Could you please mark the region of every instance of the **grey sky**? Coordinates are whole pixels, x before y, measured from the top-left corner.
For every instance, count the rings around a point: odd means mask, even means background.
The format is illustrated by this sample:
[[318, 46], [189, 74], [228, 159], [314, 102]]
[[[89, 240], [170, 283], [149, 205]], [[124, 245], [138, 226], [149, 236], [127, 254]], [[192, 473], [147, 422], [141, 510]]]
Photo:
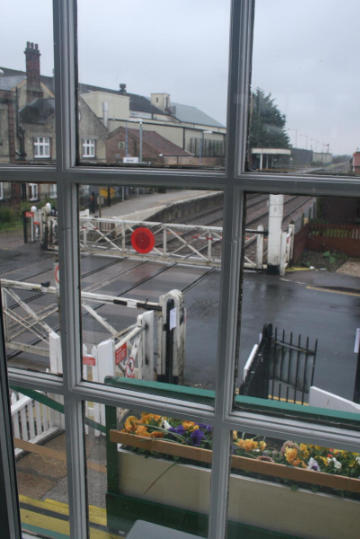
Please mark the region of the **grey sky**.
[[[121, 81], [127, 84], [128, 91], [149, 96], [151, 92], [168, 92], [174, 101], [198, 107], [219, 121], [225, 122], [226, 108], [229, 14], [230, 0], [86, 0], [79, 0], [79, 69], [81, 81], [116, 89]], [[286, 114], [292, 142], [297, 139], [298, 146], [322, 150], [325, 144], [330, 144], [330, 151], [337, 153], [352, 153], [360, 143], [357, 103], [360, 92], [360, 75], [358, 67], [360, 5], [358, 0], [347, 0], [341, 4], [338, 0], [257, 0], [253, 71], [253, 87], [258, 86], [271, 93], [282, 112]], [[0, 65], [22, 69], [25, 65], [24, 51], [26, 40], [39, 43], [41, 54], [41, 69], [43, 74], [51, 74], [53, 66], [52, 43], [52, 4], [50, 0], [13, 0], [2, 7], [2, 17], [0, 27]]]

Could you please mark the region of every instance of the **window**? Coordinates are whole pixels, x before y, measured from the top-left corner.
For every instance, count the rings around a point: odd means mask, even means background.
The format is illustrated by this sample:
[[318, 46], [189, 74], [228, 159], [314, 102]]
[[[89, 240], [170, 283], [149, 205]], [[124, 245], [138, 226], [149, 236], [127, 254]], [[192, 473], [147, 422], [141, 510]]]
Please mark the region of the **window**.
[[0, 182], [0, 200], [3, 200], [4, 198], [4, 186], [3, 182]]
[[[275, 197], [274, 204], [292, 203], [298, 195], [307, 208], [290, 224], [302, 226], [328, 198], [354, 201], [360, 192], [357, 176], [337, 169], [337, 164], [318, 172], [317, 165], [307, 162], [309, 147], [297, 157], [296, 174], [291, 169], [292, 147], [248, 146], [249, 117], [252, 127], [266, 104], [282, 131], [284, 117], [272, 108], [272, 98], [265, 92], [250, 96], [254, 28], [263, 34], [265, 51], [275, 34], [252, 0], [232, 1], [225, 169], [223, 164], [210, 163], [208, 153], [222, 152], [223, 142], [203, 127], [199, 135], [181, 139], [179, 144], [190, 144], [189, 166], [182, 169], [175, 160], [166, 168], [145, 165], [147, 145], [158, 143], [159, 137], [145, 129], [115, 122], [112, 141], [102, 129], [101, 79], [93, 93], [83, 92], [96, 113], [81, 116], [96, 125], [106, 144], [114, 143], [114, 151], [119, 152], [118, 143], [127, 139], [135, 154], [144, 157], [136, 167], [76, 166], [77, 139], [76, 81], [79, 80], [76, 36], [79, 35], [80, 67], [95, 40], [84, 15], [88, 2], [79, 1], [78, 19], [76, 1], [54, 2], [57, 167], [0, 166], [0, 181], [9, 182], [19, 207], [29, 179], [39, 183], [27, 185], [31, 196], [39, 196], [35, 185], [57, 182], [57, 208], [27, 209], [31, 242], [19, 253], [21, 267], [27, 269], [27, 256], [34, 246], [35, 261], [17, 297], [14, 291], [14, 271], [7, 282], [10, 304], [2, 304], [7, 317], [0, 351], [0, 430], [1, 463], [5, 480], [8, 522], [14, 537], [21, 538], [6, 373], [13, 390], [28, 407], [22, 415], [15, 438], [17, 449], [32, 447], [19, 437], [35, 410], [48, 409], [42, 416], [57, 421], [49, 426], [65, 431], [61, 448], [38, 445], [34, 453], [60, 460], [59, 469], [52, 468], [42, 492], [25, 496], [36, 498], [34, 506], [52, 517], [57, 506], [63, 527], [55, 530], [74, 539], [86, 539], [93, 531], [123, 537], [132, 525], [131, 519], [149, 521], [215, 539], [268, 532], [325, 537], [318, 514], [336, 515], [339, 506], [326, 490], [330, 485], [318, 484], [320, 495], [308, 488], [282, 491], [288, 500], [294, 494], [294, 507], [302, 507], [299, 518], [286, 511], [286, 529], [281, 529], [283, 505], [274, 503], [274, 490], [282, 484], [266, 481], [266, 463], [272, 460], [283, 470], [280, 480], [288, 479], [288, 465], [298, 460], [314, 470], [328, 465], [331, 477], [339, 468], [359, 465], [354, 455], [348, 455], [351, 466], [343, 460], [343, 453], [360, 451], [359, 416], [355, 402], [346, 411], [303, 405], [301, 391], [284, 390], [282, 351], [271, 372], [279, 374], [269, 399], [269, 384], [276, 377], [260, 376], [261, 396], [234, 390], [243, 373], [250, 372], [244, 356], [238, 364], [240, 350], [259, 344], [257, 322], [270, 312], [274, 316], [276, 300], [285, 305], [282, 317], [296, 324], [300, 317], [294, 297], [303, 290], [311, 300], [313, 283], [301, 284], [297, 275], [290, 279], [261, 273], [266, 285], [259, 285], [255, 273], [244, 276], [248, 265], [255, 268], [247, 250], [251, 239], [252, 255], [262, 250], [253, 242], [252, 218], [244, 225], [249, 208]], [[191, 357], [204, 356], [197, 383], [184, 385], [155, 378], [148, 351], [162, 345], [164, 358], [173, 358], [174, 347], [183, 348], [187, 343], [174, 332], [190, 317], [195, 335]], [[338, 332], [335, 312], [340, 312], [346, 331], [337, 340], [346, 343], [346, 354], [355, 335], [347, 327], [358, 316], [358, 280], [338, 294], [349, 293], [349, 301], [338, 306], [323, 302], [318, 289], [316, 317], [305, 316], [307, 327], [318, 324], [332, 335], [327, 350], [330, 355]], [[216, 223], [194, 231], [186, 224], [171, 229], [176, 213], [167, 214], [171, 197], [181, 200], [182, 217], [191, 209], [192, 216], [203, 218], [197, 202], [207, 202], [207, 214], [214, 218], [213, 198], [224, 198], [221, 231]], [[278, 351], [286, 343], [293, 358], [306, 353], [298, 363], [306, 381], [316, 346], [311, 339], [304, 347], [286, 333], [281, 339], [265, 329]], [[216, 33], [218, 20], [229, 17], [229, 6], [222, 2], [198, 1], [200, 19], [202, 11], [215, 16], [208, 22], [203, 42]], [[357, 35], [358, 6], [353, 14], [319, 1], [321, 16], [337, 25], [337, 15], [344, 11], [346, 35]], [[2, 353], [21, 306], [23, 324], [13, 332], [12, 360], [17, 361], [18, 336], [30, 332], [29, 340], [19, 340], [23, 352], [22, 368], [15, 369]], [[197, 282], [203, 285], [187, 313], [177, 295], [161, 305], [162, 296], [180, 282], [191, 300]], [[357, 537], [358, 500], [346, 500], [347, 518], [342, 526], [349, 537]], [[142, 452], [156, 452], [169, 445], [174, 459], [157, 459], [157, 472]], [[50, 157], [50, 137], [39, 137], [34, 140], [34, 154], [38, 157]], [[45, 536], [50, 518], [32, 525], [23, 517], [23, 530]], [[330, 375], [336, 388], [339, 369], [345, 372], [344, 361], [330, 368], [325, 356], [321, 370]], [[139, 195], [157, 200], [155, 213], [150, 220], [148, 209], [137, 205]], [[154, 22], [163, 10], [173, 18], [166, 0], [152, 2]], [[94, 139], [82, 139], [82, 152], [87, 157], [96, 156]], [[332, 62], [334, 84], [343, 80], [336, 67], [344, 69], [343, 54]], [[39, 369], [32, 369], [33, 340], [40, 350]], [[265, 135], [278, 132], [271, 121], [262, 122], [259, 128]], [[340, 108], [348, 101], [338, 86], [333, 92]], [[157, 318], [159, 332], [145, 342], [144, 337]], [[307, 22], [310, 8], [313, 15], [313, 2], [298, 5]], [[324, 80], [321, 104], [329, 102], [329, 80]], [[274, 48], [272, 62], [265, 62], [271, 74], [276, 67], [276, 52], [287, 47]], [[213, 268], [214, 240], [220, 250], [221, 262]], [[137, 369], [150, 370], [151, 380], [136, 378]], [[215, 312], [219, 322], [209, 334], [208, 319]], [[261, 227], [255, 231], [270, 251], [268, 237]], [[296, 70], [300, 60], [284, 62], [285, 71]], [[117, 108], [130, 101], [113, 91]], [[192, 486], [190, 493], [185, 482], [178, 488], [178, 478], [186, 474]], [[130, 21], [139, 25], [139, 12], [126, 11]], [[173, 26], [161, 27], [169, 43], [172, 40]], [[38, 233], [46, 239], [46, 251], [39, 251]], [[207, 373], [212, 365], [215, 384], [205, 388], [204, 380], [214, 381]], [[269, 270], [280, 268], [275, 254], [268, 264]], [[257, 506], [264, 506], [263, 520], [257, 521]], [[312, 65], [313, 45], [303, 65]], [[214, 300], [214, 283], [219, 287], [220, 302]], [[205, 327], [209, 339], [195, 340]], [[249, 498], [256, 500], [255, 511], [248, 511]], [[190, 160], [201, 159], [201, 170], [194, 168]], [[269, 10], [272, 3], [258, 1], [257, 6]], [[60, 311], [60, 325], [55, 319], [55, 335], [50, 324]], [[26, 517], [29, 499], [20, 498]], [[287, 250], [287, 234], [277, 253]], [[59, 491], [67, 483], [68, 490], [61, 501]], [[17, 468], [25, 474], [28, 468], [17, 461]], [[191, 454], [182, 442], [192, 440]], [[194, 1], [185, 3], [190, 12], [194, 9]], [[56, 371], [48, 369], [48, 355]], [[147, 59], [142, 66], [148, 79]], [[267, 296], [267, 311], [260, 297]], [[298, 25], [304, 38], [306, 25]], [[46, 337], [53, 340], [52, 354]], [[147, 317], [138, 318], [139, 307]], [[286, 370], [287, 381], [295, 374]], [[124, 324], [117, 326], [120, 312]], [[319, 269], [317, 279], [326, 279]], [[180, 258], [186, 242], [188, 251]], [[279, 283], [286, 288], [278, 294]], [[55, 505], [50, 497], [59, 495]], [[350, 52], [358, 49], [347, 43]], [[290, 43], [292, 32], [285, 33]]]
[[82, 157], [87, 158], [94, 158], [96, 157], [95, 148], [95, 143], [96, 143], [95, 139], [84, 139], [82, 145]]
[[35, 138], [34, 139], [34, 158], [50, 158], [51, 156], [51, 149], [50, 147], [51, 141], [50, 137], [37, 137]]
[[38, 184], [31, 183], [27, 186], [29, 187], [28, 196], [28, 200], [31, 201], [37, 201], [39, 197], [39, 193]]

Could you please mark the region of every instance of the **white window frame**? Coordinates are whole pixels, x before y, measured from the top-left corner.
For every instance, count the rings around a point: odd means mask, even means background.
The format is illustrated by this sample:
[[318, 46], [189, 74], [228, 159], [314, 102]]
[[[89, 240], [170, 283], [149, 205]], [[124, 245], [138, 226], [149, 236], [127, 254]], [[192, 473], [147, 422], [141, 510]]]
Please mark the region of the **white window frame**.
[[2, 180], [0, 183], [0, 200], [4, 200], [4, 183]]
[[[251, 173], [245, 170], [249, 91], [254, 13], [254, 0], [232, 0], [227, 123], [226, 168], [224, 172], [180, 170], [94, 167], [78, 166], [76, 162], [76, 19], [76, 0], [54, 0], [54, 42], [56, 113], [56, 166], [38, 167], [29, 165], [13, 166], [0, 165], [0, 181], [16, 182], [39, 181], [56, 181], [58, 186], [59, 244], [60, 272], [63, 280], [60, 288], [63, 374], [61, 378], [45, 373], [37, 373], [11, 368], [7, 369], [9, 380], [17, 385], [63, 395], [65, 407], [70, 532], [73, 539], [87, 538], [87, 506], [83, 427], [83, 400], [97, 401], [116, 406], [151, 410], [180, 418], [206, 421], [214, 426], [214, 437], [208, 538], [219, 539], [226, 537], [227, 507], [231, 429], [319, 443], [329, 447], [337, 446], [356, 451], [360, 446], [360, 433], [355, 429], [328, 426], [290, 416], [266, 415], [255, 410], [239, 411], [233, 410], [233, 381], [235, 369], [240, 295], [239, 284], [245, 192], [284, 193], [337, 196], [360, 196], [360, 181], [353, 177], [311, 176]], [[224, 191], [223, 255], [217, 360], [216, 397], [214, 404], [184, 401], [179, 397], [168, 398], [160, 394], [149, 394], [145, 391], [102, 386], [82, 380], [80, 329], [78, 223], [77, 188], [90, 183], [104, 185], [162, 186], [167, 187], [217, 189]], [[6, 361], [1, 333], [0, 364], [0, 421], [5, 427], [0, 430], [1, 460], [5, 474], [6, 500], [12, 537], [21, 538], [20, 532], [11, 437], [9, 429], [9, 414], [4, 377]]]
[[96, 156], [96, 139], [94, 138], [85, 138], [87, 139], [82, 139], [82, 158], [95, 158]]
[[29, 183], [28, 185], [30, 193], [29, 194], [28, 200], [31, 201], [38, 201], [39, 197], [39, 187], [37, 183]]
[[47, 136], [37, 136], [39, 137], [34, 137], [33, 141], [34, 149], [34, 157], [35, 159], [39, 159], [50, 158], [51, 156], [51, 138]]

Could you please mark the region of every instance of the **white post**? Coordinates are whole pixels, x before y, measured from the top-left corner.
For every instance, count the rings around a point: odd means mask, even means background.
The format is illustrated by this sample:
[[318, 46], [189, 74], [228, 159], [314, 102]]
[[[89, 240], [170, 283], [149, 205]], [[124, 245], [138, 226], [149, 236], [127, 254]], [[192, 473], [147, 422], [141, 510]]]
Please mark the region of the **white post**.
[[155, 375], [154, 354], [154, 311], [147, 311], [137, 317], [137, 325], [144, 328], [144, 330], [141, 335], [140, 346], [138, 354], [139, 378], [147, 380], [154, 380]]
[[264, 154], [260, 153], [260, 164], [259, 169], [260, 171], [263, 170], [263, 155]]
[[281, 247], [282, 225], [283, 215], [284, 195], [269, 195], [269, 212], [268, 241], [267, 254], [268, 272], [270, 273], [279, 274], [280, 270], [281, 256]]
[[279, 272], [281, 276], [284, 276], [288, 262], [288, 246], [289, 236], [287, 232], [281, 232], [281, 242], [280, 259]]
[[104, 383], [105, 377], [110, 376], [114, 376], [115, 372], [114, 347], [114, 343], [113, 339], [108, 339], [99, 343], [96, 348], [96, 368], [94, 369], [97, 373], [97, 381], [100, 383]]
[[264, 237], [264, 233], [263, 235], [264, 228], [261, 224], [257, 226], [257, 230], [260, 232], [257, 234], [256, 243], [256, 268], [258, 269], [262, 269], [263, 267], [263, 257]]
[[294, 240], [295, 232], [295, 225], [296, 224], [292, 223], [290, 224], [289, 225], [288, 230], [290, 237], [289, 259], [288, 262], [292, 261], [293, 259]]
[[52, 331], [49, 334], [49, 352], [50, 372], [56, 374], [62, 374], [63, 370], [62, 369], [61, 343], [60, 335]]
[[[184, 370], [185, 342], [185, 313], [184, 300], [182, 292], [175, 289], [159, 297], [159, 302], [162, 307], [162, 320], [159, 324], [158, 335], [159, 349], [157, 365], [157, 375], [165, 375], [166, 371], [166, 364], [169, 359], [166, 356], [167, 337], [169, 337], [169, 332], [173, 330], [172, 365], [172, 371], [171, 375], [178, 378], [180, 384], [183, 380]], [[173, 299], [174, 305], [168, 314], [168, 301]]]

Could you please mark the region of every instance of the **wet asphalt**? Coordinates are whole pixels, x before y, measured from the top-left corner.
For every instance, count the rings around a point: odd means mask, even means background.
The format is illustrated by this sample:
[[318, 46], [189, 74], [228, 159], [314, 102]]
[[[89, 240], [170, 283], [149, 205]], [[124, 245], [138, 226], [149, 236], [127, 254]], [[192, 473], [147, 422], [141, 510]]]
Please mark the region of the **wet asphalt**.
[[[240, 374], [254, 344], [258, 341], [263, 325], [269, 323], [288, 334], [292, 332], [296, 338], [300, 333], [304, 339], [309, 336], [310, 346], [318, 339], [318, 350], [314, 384], [321, 388], [351, 399], [354, 391], [354, 380], [357, 358], [354, 352], [355, 329], [360, 326], [360, 278], [324, 271], [291, 271], [283, 277], [258, 273], [245, 272], [243, 278], [243, 297], [241, 313], [241, 330], [238, 363]], [[101, 292], [116, 295], [124, 294], [135, 299], [156, 299], [161, 294], [173, 288], [184, 290], [187, 313], [185, 383], [210, 388], [215, 386], [215, 367], [218, 344], [220, 281], [220, 272], [175, 266], [166, 271], [159, 271], [160, 265], [151, 263], [138, 266], [129, 260], [121, 261], [121, 269], [107, 260], [108, 267], [98, 274], [90, 272], [81, 285], [97, 287], [101, 276]], [[12, 247], [0, 243], [0, 276], [18, 280], [27, 279], [34, 282], [38, 282], [52, 272], [54, 255], [41, 250], [38, 244], [19, 245]], [[124, 328], [133, 321], [133, 310], [115, 310], [105, 306], [103, 316]], [[104, 335], [90, 323], [84, 326], [85, 335], [93, 342], [103, 339]], [[82, 263], [82, 271], [95, 270], [99, 264], [98, 257], [85, 257]], [[112, 274], [116, 270], [116, 280]]]

